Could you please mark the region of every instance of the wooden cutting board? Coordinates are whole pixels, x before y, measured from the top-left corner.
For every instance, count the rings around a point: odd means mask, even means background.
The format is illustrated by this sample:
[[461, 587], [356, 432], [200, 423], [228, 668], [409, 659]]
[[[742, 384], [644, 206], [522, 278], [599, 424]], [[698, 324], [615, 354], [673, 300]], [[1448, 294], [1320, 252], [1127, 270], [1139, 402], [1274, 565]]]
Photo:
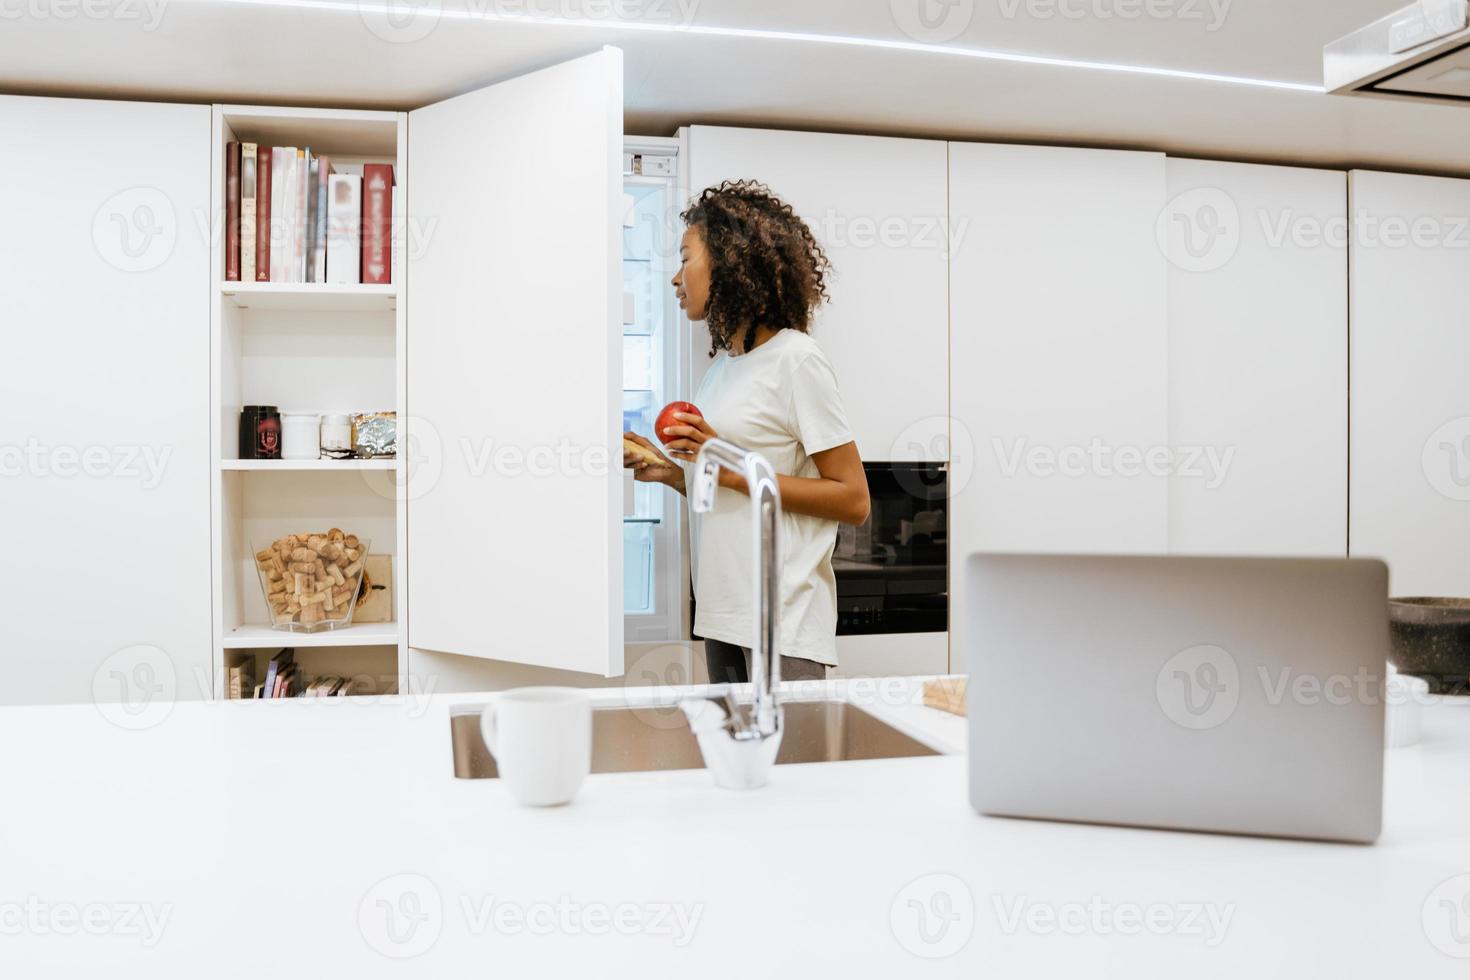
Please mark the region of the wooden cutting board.
[[959, 677], [925, 682], [923, 689], [923, 701], [925, 705], [960, 716], [966, 716], [966, 700], [967, 678]]

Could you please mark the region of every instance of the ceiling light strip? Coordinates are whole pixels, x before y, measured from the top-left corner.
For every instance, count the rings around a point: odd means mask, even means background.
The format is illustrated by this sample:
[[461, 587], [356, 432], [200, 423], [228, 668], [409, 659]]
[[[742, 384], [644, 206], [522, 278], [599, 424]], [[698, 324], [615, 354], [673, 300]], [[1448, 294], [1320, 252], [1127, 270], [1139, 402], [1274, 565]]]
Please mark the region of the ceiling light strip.
[[331, 10], [407, 21], [416, 16], [436, 17], [443, 20], [476, 21], [633, 32], [688, 35], [856, 47], [967, 58], [988, 61], [1119, 73], [1322, 94], [1326, 91], [1322, 85], [1148, 66], [1055, 57], [913, 41], [750, 28], [691, 25], [599, 18], [564, 17], [500, 12], [490, 9], [486, 0], [484, 10], [447, 8], [433, 3], [417, 6], [408, 0], [383, 2], [376, 0], [219, 0], [236, 4]]

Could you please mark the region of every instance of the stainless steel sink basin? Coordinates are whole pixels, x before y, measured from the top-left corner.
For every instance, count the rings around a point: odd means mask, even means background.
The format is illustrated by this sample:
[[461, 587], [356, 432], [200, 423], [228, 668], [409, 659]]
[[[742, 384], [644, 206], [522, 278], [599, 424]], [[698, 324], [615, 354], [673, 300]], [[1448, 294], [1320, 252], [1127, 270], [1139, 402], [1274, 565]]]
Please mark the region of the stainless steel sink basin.
[[[784, 701], [785, 732], [776, 764], [846, 761], [939, 755], [939, 753], [861, 709], [841, 700]], [[598, 707], [593, 713], [592, 773], [631, 772], [704, 768], [701, 752], [679, 707]], [[451, 725], [455, 777], [467, 779], [497, 778], [497, 767], [480, 734], [480, 704], [452, 708]]]

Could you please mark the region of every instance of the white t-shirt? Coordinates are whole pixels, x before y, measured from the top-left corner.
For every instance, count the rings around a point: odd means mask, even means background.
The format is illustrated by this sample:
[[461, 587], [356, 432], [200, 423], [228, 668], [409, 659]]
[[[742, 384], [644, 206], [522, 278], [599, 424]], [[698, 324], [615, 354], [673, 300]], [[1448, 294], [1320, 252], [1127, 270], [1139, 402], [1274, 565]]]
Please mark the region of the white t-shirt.
[[[748, 354], [718, 354], [700, 385], [694, 401], [721, 439], [765, 456], [779, 475], [820, 478], [812, 455], [853, 441], [832, 367], [815, 340], [798, 330], [784, 329]], [[720, 487], [712, 512], [691, 516], [693, 581], [696, 599], [695, 635], [748, 647], [752, 646], [752, 504], [747, 494]], [[781, 565], [780, 654], [836, 665], [836, 585], [831, 563], [839, 523], [783, 511], [780, 533]]]

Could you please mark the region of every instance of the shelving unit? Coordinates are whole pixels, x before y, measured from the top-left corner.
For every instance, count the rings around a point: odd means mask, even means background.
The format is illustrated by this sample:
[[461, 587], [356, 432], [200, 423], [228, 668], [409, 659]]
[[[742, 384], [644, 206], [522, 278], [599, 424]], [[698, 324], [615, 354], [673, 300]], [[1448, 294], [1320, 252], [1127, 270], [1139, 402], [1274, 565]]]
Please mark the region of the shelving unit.
[[366, 312], [390, 312], [396, 308], [398, 291], [397, 284], [268, 283], [227, 281], [220, 284], [220, 291], [225, 300], [237, 308], [269, 311], [361, 313]]
[[[228, 141], [305, 147], [330, 156], [336, 172], [357, 172], [365, 162], [393, 163], [395, 169], [392, 283], [385, 285], [224, 281], [223, 237], [215, 242], [212, 259], [212, 527], [215, 695], [224, 696], [230, 665], [252, 656], [260, 669], [279, 648], [294, 647], [307, 674], [361, 675], [353, 692], [378, 694], [407, 689], [406, 583], [406, 508], [398, 460], [245, 460], [238, 458], [238, 418], [242, 404], [273, 404], [285, 411], [330, 412], [396, 411], [401, 420], [406, 414], [403, 217], [406, 213], [407, 162], [406, 113], [223, 105], [213, 108], [213, 213], [224, 214], [224, 162]], [[286, 534], [339, 527], [370, 541], [370, 554], [391, 556], [394, 621], [304, 634], [272, 629], [254, 563], [255, 550]]]
[[300, 648], [323, 647], [398, 646], [399, 632], [396, 623], [353, 625], [343, 628], [312, 633], [289, 633], [261, 624], [249, 624], [236, 627], [223, 636], [222, 649], [272, 649], [283, 646]]
[[[383, 645], [366, 645], [375, 642], [371, 637], [363, 633], [354, 646], [317, 644], [313, 645], [293, 644], [295, 663], [311, 678], [326, 676], [342, 676], [350, 681], [350, 696], [368, 696], [394, 693], [398, 688], [397, 664], [398, 656], [396, 643], [386, 639]], [[282, 645], [224, 649], [222, 663], [227, 677], [229, 667], [253, 660], [256, 682], [263, 681], [271, 658]], [[281, 703], [280, 701], [262, 700], [259, 704]]]
[[319, 472], [333, 471], [342, 472], [391, 471], [398, 469], [397, 458], [384, 459], [314, 460], [256, 460], [224, 459], [219, 461], [219, 468], [224, 471], [253, 472], [298, 472], [302, 471]]

